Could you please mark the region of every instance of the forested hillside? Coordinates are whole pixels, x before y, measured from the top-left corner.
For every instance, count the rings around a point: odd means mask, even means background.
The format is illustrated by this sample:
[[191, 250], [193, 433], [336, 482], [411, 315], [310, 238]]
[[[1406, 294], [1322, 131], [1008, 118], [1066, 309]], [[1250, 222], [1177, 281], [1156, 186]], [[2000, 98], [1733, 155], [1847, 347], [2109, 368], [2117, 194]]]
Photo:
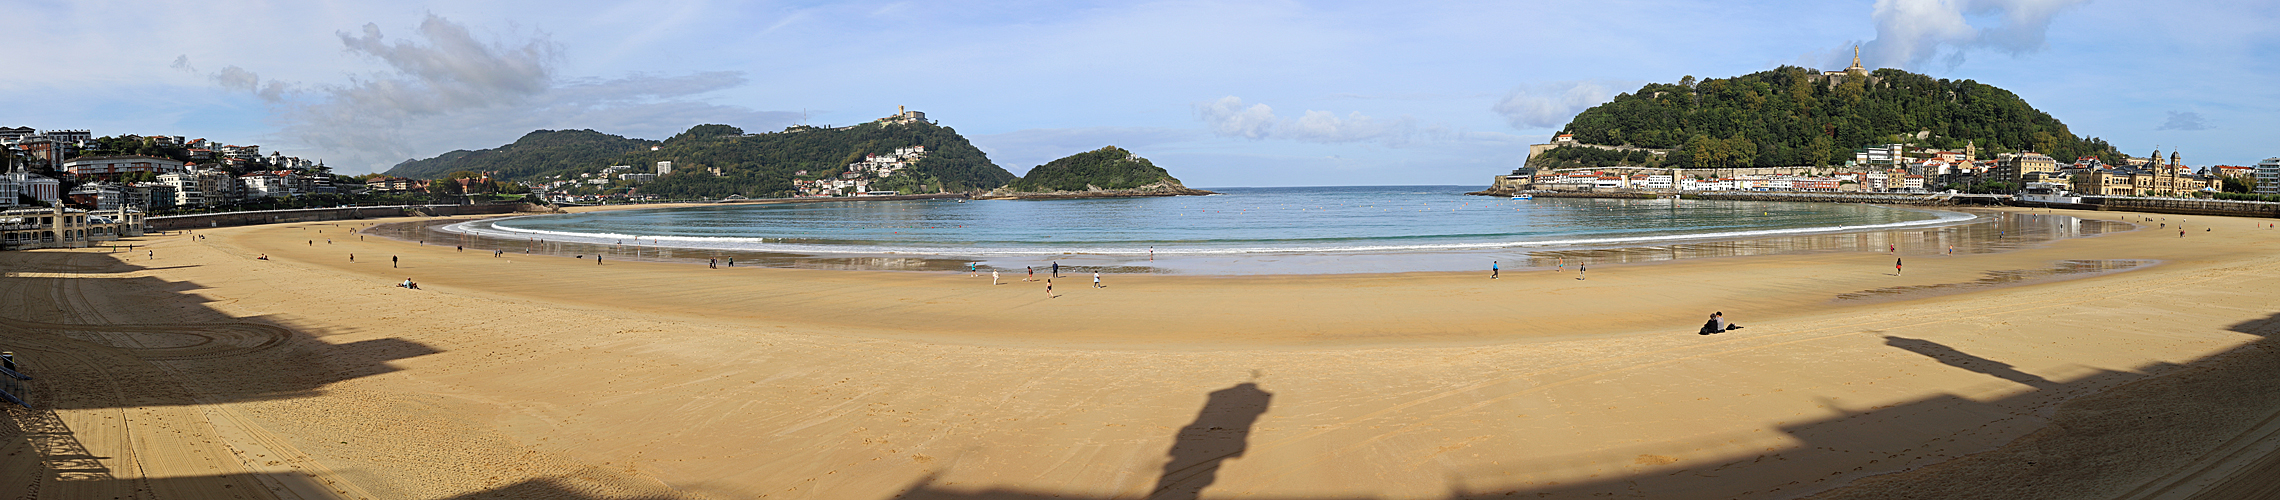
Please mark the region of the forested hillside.
[[439, 178], [454, 171], [495, 172], [500, 179], [519, 180], [566, 170], [594, 166], [635, 151], [645, 150], [659, 142], [651, 140], [629, 138], [587, 130], [538, 130], [527, 134], [513, 143], [495, 148], [472, 151], [457, 150], [424, 160], [408, 160], [385, 171], [383, 175], [419, 179]]
[[919, 192], [984, 190], [1003, 186], [1016, 177], [995, 164], [954, 130], [923, 121], [874, 122], [843, 128], [792, 127], [778, 133], [748, 134], [732, 125], [702, 124], [661, 142], [608, 135], [588, 130], [536, 131], [511, 144], [479, 151], [454, 151], [431, 159], [407, 161], [387, 171], [387, 175], [430, 179], [455, 171], [495, 172], [504, 180], [548, 180], [558, 175], [569, 179], [613, 165], [634, 166], [634, 172], [650, 172], [658, 161], [673, 161], [675, 170], [639, 187], [640, 192], [670, 197], [722, 197], [733, 194], [754, 197], [789, 195], [793, 178], [814, 179], [835, 176], [870, 154], [886, 154], [903, 147], [924, 146], [928, 154], [909, 169], [872, 185], [873, 189]]
[[[624, 157], [619, 164], [652, 165], [658, 161], [674, 161], [677, 171], [641, 188], [643, 192], [668, 196], [720, 197], [735, 194], [756, 197], [788, 193], [794, 177], [808, 179], [836, 176], [869, 154], [890, 154], [897, 148], [924, 146], [928, 154], [911, 169], [871, 185], [873, 190], [892, 190], [906, 193], [979, 190], [1000, 187], [1016, 177], [988, 160], [985, 154], [952, 129], [921, 121], [904, 123], [874, 122], [842, 128], [791, 127], [782, 132], [746, 135], [734, 127], [722, 125], [701, 125], [666, 141], [659, 151], [641, 151]], [[700, 170], [717, 167], [719, 176]], [[804, 176], [795, 175], [802, 170], [809, 172]]]
[[1559, 148], [1538, 158], [1546, 163], [1581, 163], [1594, 165], [1645, 163], [1682, 167], [1790, 166], [1842, 164], [1856, 148], [1889, 143], [1910, 143], [1932, 148], [1961, 149], [1972, 140], [1984, 159], [2001, 152], [2035, 151], [2066, 162], [2082, 156], [2099, 156], [2112, 163], [2125, 156], [2100, 139], [2079, 137], [2053, 116], [2035, 109], [2010, 91], [1969, 80], [1945, 80], [1894, 69], [1877, 69], [1866, 78], [1855, 76], [1832, 79], [1806, 68], [1784, 67], [1734, 78], [1693, 81], [1689, 76], [1678, 84], [1650, 84], [1578, 114], [1562, 131], [1581, 143], [1671, 150], [1667, 156], [1577, 148]]
[[1058, 159], [1032, 169], [1021, 179], [1009, 185], [1012, 190], [1028, 192], [1083, 191], [1089, 186], [1104, 189], [1129, 189], [1165, 181], [1174, 186], [1180, 186], [1180, 182], [1163, 169], [1129, 151], [1113, 146], [1103, 148]]

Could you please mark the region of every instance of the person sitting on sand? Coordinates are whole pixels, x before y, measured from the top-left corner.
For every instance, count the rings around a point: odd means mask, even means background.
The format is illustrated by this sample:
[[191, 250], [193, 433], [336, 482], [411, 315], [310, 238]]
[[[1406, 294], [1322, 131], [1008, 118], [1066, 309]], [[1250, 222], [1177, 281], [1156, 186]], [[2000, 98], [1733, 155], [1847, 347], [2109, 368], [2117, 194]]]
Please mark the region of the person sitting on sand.
[[416, 282], [414, 282], [411, 278], [407, 277], [405, 280], [397, 285], [398, 287], [416, 290], [420, 289]]
[[1706, 323], [1698, 333], [1700, 335], [1709, 335], [1715, 333], [1722, 333], [1728, 331], [1741, 329], [1741, 326], [1727, 323], [1722, 316], [1722, 312], [1714, 312]]
[[269, 260], [265, 253], [256, 258], [259, 260]]

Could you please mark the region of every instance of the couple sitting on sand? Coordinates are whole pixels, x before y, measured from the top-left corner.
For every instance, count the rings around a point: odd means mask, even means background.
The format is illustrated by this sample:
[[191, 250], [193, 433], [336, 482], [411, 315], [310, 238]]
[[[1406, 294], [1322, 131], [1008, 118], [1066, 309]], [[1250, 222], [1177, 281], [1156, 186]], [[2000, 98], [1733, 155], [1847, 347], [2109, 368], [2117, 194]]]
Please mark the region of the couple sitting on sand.
[[1741, 329], [1741, 326], [1728, 323], [1722, 316], [1722, 312], [1714, 312], [1710, 317], [1708, 321], [1697, 334], [1702, 335], [1709, 335], [1715, 333], [1722, 333], [1728, 331]]
[[403, 282], [402, 282], [394, 286], [415, 290], [419, 290], [420, 288], [416, 282], [407, 277]]

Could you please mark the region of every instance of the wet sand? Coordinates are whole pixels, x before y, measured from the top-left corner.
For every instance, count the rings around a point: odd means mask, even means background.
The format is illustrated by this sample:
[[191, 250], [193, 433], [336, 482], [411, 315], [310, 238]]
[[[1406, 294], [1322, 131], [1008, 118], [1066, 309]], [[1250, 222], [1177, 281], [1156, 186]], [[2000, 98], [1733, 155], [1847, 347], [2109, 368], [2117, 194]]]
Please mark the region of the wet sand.
[[[1509, 268], [1496, 281], [1483, 272], [1248, 276], [1107, 275], [1102, 289], [1075, 275], [1054, 281], [1056, 296], [1009, 273], [999, 286], [961, 272], [830, 271], [512, 255], [345, 235], [350, 226], [321, 223], [221, 229], [138, 240], [156, 253], [77, 250], [0, 253], [0, 302], [5, 348], [22, 354], [39, 383], [40, 411], [13, 411], [0, 478], [42, 496], [457, 498], [483, 496], [582, 498], [1464, 498], [1627, 495], [1678, 497], [1910, 496], [2076, 497], [2254, 491], [2273, 442], [2272, 350], [2280, 275], [2280, 230], [2249, 229], [2265, 220], [2191, 217], [2187, 236], [2146, 229], [1946, 255], [1943, 247], [1808, 252], [1592, 265], [1590, 274]], [[1715, 309], [1748, 328], [1707, 337], [1694, 330]], [[389, 287], [409, 275], [424, 291]]]
[[[1018, 272], [1060, 264], [1064, 270], [1126, 274], [1171, 274], [1217, 276], [1285, 274], [1362, 274], [1404, 272], [1455, 272], [1484, 270], [1491, 261], [1514, 271], [1571, 269], [1578, 264], [1635, 264], [1687, 259], [1872, 251], [1904, 246], [1909, 253], [1987, 253], [2037, 246], [2062, 239], [2094, 236], [2134, 228], [2115, 214], [2071, 216], [2041, 212], [1959, 209], [1976, 217], [1965, 222], [1879, 230], [1845, 230], [1764, 237], [1676, 240], [1646, 245], [1631, 243], [1591, 245], [1524, 246], [1496, 249], [1378, 252], [1296, 252], [1237, 254], [1185, 254], [1170, 248], [1156, 255], [1075, 253], [1046, 257], [1011, 257], [980, 255], [797, 253], [683, 247], [636, 238], [605, 244], [487, 237], [449, 228], [492, 217], [428, 219], [382, 224], [365, 229], [362, 233], [407, 241], [536, 255], [575, 256], [604, 255], [607, 260], [700, 263], [733, 261], [742, 266], [835, 270], [964, 271], [971, 262], [984, 271]], [[578, 207], [576, 212], [661, 207]]]

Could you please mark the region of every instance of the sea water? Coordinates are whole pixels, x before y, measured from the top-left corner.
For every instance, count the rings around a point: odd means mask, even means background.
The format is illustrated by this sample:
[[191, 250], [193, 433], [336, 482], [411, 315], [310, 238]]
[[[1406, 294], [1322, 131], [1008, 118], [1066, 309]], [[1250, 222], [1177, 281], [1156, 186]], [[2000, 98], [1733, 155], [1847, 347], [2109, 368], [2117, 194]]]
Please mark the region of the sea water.
[[[838, 201], [772, 204], [754, 203], [531, 216], [451, 224], [442, 231], [482, 238], [516, 252], [514, 242], [541, 242], [569, 252], [604, 251], [616, 258], [679, 260], [735, 257], [755, 265], [855, 269], [952, 269], [969, 262], [1014, 270], [1053, 263], [1119, 272], [1246, 274], [1434, 271], [1484, 268], [1492, 260], [1509, 269], [1558, 263], [1558, 252], [1633, 248], [1686, 249], [1718, 256], [1788, 252], [1823, 245], [1866, 245], [1867, 240], [1739, 245], [1728, 242], [1926, 229], [1972, 222], [1976, 216], [1959, 212], [1853, 204], [1703, 200], [1551, 198], [1524, 200], [1467, 195], [1468, 186], [1372, 186], [1362, 187], [1217, 188], [1214, 196], [1017, 201], [977, 200]], [[1677, 253], [1658, 251], [1624, 258], [1668, 259]]]
[[494, 237], [550, 239], [601, 243], [634, 240], [646, 245], [790, 252], [996, 256], [1077, 254], [1168, 255], [1279, 253], [1360, 253], [1619, 244], [1919, 225], [1970, 219], [1968, 214], [1853, 204], [1634, 199], [1541, 198], [1529, 200], [1464, 195], [1466, 186], [1374, 186], [1366, 187], [1224, 188], [1215, 196], [1022, 201], [980, 201], [924, 200], [725, 205], [525, 217], [464, 225], [461, 230]]

